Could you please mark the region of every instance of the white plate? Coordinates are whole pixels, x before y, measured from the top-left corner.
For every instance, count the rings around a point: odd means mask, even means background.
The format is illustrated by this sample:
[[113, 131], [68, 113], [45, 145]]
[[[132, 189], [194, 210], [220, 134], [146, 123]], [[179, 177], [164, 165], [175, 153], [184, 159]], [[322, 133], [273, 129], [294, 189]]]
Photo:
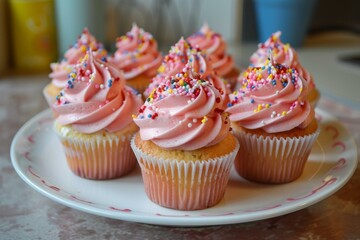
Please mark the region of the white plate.
[[309, 206], [329, 196], [342, 187], [352, 175], [357, 166], [357, 153], [356, 146], [352, 138], [341, 123], [329, 114], [321, 110], [317, 110], [317, 117], [320, 121], [321, 133], [312, 151], [303, 173], [299, 179], [291, 183], [280, 185], [266, 185], [251, 183], [244, 180], [232, 171], [225, 196], [219, 204], [212, 208], [196, 211], [180, 211], [168, 209], [158, 206], [149, 200], [144, 192], [140, 169], [136, 168], [132, 173], [120, 179], [101, 181], [83, 179], [76, 176], [68, 169], [61, 145], [52, 129], [53, 120], [49, 109], [30, 119], [16, 134], [11, 145], [11, 158], [14, 167], [22, 179], [37, 191], [55, 201], [70, 207], [90, 213], [116, 219], [160, 225], [187, 226], [196, 226], [217, 225], [246, 222], [274, 217], [292, 212]]

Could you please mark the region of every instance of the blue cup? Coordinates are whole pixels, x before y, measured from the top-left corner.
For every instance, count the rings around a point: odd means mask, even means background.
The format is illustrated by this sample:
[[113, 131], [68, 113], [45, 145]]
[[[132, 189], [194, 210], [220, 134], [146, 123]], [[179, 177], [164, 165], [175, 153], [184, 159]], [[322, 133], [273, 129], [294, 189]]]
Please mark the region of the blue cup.
[[277, 31], [282, 31], [281, 40], [285, 43], [290, 43], [294, 47], [301, 47], [308, 30], [314, 7], [316, 3], [316, 0], [254, 0], [254, 5], [257, 24], [257, 28], [260, 42], [264, 42], [269, 38], [271, 34]]

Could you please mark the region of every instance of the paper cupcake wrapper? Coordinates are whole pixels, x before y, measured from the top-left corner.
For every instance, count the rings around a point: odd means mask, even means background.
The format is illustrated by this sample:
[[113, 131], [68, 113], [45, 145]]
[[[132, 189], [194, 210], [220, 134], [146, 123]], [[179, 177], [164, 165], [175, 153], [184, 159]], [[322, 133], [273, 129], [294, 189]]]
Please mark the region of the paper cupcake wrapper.
[[239, 147], [238, 142], [235, 149], [227, 155], [212, 159], [207, 160], [187, 161], [181, 160], [163, 159], [148, 155], [139, 149], [135, 144], [134, 138], [130, 144], [141, 168], [145, 191], [150, 200], [159, 205], [165, 207], [180, 210], [195, 210], [204, 209], [215, 205], [223, 198], [233, 162]]
[[130, 142], [133, 135], [127, 135], [119, 138], [105, 139], [87, 138], [87, 139], [72, 137], [70, 138], [59, 136], [64, 149], [68, 165], [72, 172], [81, 177], [89, 179], [110, 179], [120, 177], [128, 173], [135, 167], [136, 161], [135, 156], [130, 147]]
[[314, 143], [319, 134], [319, 131], [314, 132], [313, 134], [302, 137], [295, 138], [274, 138], [259, 136], [261, 137], [249, 133], [237, 132], [237, 131], [233, 133], [239, 141], [241, 148], [235, 159], [235, 168], [239, 175], [251, 181], [263, 183], [285, 183], [293, 181], [301, 175]]

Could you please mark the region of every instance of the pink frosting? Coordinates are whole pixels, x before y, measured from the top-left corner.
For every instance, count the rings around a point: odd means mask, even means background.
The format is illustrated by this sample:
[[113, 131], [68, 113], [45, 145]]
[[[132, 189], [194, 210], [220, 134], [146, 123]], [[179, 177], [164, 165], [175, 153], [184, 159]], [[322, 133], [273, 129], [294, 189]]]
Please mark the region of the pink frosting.
[[172, 76], [182, 71], [188, 61], [188, 57], [193, 50], [190, 44], [182, 38], [173, 46], [172, 46], [168, 54], [163, 58], [162, 63], [158, 70], [158, 74], [152, 79], [148, 87], [145, 91], [144, 94], [146, 97], [150, 95], [151, 91], [159, 86], [164, 80], [166, 76]]
[[132, 114], [137, 113], [137, 111], [143, 103], [140, 95], [136, 95], [132, 89], [125, 86], [125, 81], [122, 72], [118, 70], [115, 66], [95, 57], [92, 52], [88, 52], [80, 63], [76, 65], [72, 73], [70, 73], [67, 85], [57, 98], [57, 102], [54, 105], [54, 109], [59, 115], [56, 121], [62, 125], [71, 125], [74, 130], [84, 133], [93, 133], [101, 130], [105, 130], [109, 132], [114, 132], [122, 129], [132, 122]]
[[140, 135], [143, 140], [150, 140], [160, 147], [167, 149], [171, 149], [192, 150], [213, 145], [221, 141], [229, 132], [230, 126], [226, 113], [222, 110], [223, 102], [220, 92], [208, 81], [201, 79], [199, 74], [195, 73], [190, 65], [187, 65], [183, 71], [169, 78], [154, 91], [150, 95], [144, 105], [140, 108], [138, 116], [134, 117], [134, 122], [140, 127]]
[[215, 32], [205, 23], [200, 30], [200, 31], [192, 35], [187, 38], [191, 45], [204, 51], [207, 55], [216, 73], [217, 74], [222, 77], [224, 76], [232, 70], [234, 66], [234, 61], [232, 57], [226, 53], [227, 46], [224, 40], [221, 35]]
[[209, 81], [220, 93], [224, 103], [226, 105], [228, 100], [228, 96], [227, 93], [230, 93], [230, 88], [226, 86], [222, 79], [219, 78], [217, 74], [215, 74], [215, 73], [210, 62], [201, 52], [197, 51], [197, 52], [190, 55], [188, 63], [192, 68], [194, 72], [199, 73], [201, 78]]
[[52, 71], [49, 75], [49, 76], [52, 80], [51, 79], [52, 84], [58, 88], [64, 88], [68, 79], [68, 76], [71, 71], [72, 71], [74, 66], [70, 64], [68, 64], [66, 60], [64, 60], [59, 63], [52, 63], [51, 62], [50, 67]]
[[169, 54], [164, 57], [164, 60], [159, 72], [156, 77], [152, 79], [152, 82], [149, 86], [146, 92], [147, 97], [151, 92], [153, 90], [162, 83], [165, 82], [166, 77], [170, 77], [184, 70], [186, 65], [190, 65], [193, 71], [199, 74], [201, 78], [209, 81], [214, 87], [218, 89], [221, 94], [223, 99], [227, 99], [227, 95], [225, 93], [229, 91], [222, 80], [216, 75], [213, 69], [211, 64], [204, 54], [198, 49], [193, 49], [188, 42], [181, 38], [177, 44], [171, 48]]
[[130, 31], [125, 35], [118, 38], [116, 45], [117, 49], [113, 57], [108, 60], [113, 63], [120, 69], [124, 71], [125, 79], [130, 79], [142, 75], [152, 77], [156, 75], [158, 67], [159, 67], [162, 61], [162, 57], [158, 49], [157, 43], [151, 34], [138, 27], [135, 23]]
[[291, 68], [295, 68], [298, 72], [300, 76], [304, 78], [308, 83], [309, 91], [316, 87], [315, 86], [312, 75], [300, 64], [297, 52], [288, 44], [284, 44], [280, 39], [281, 35], [281, 31], [279, 31], [272, 34], [264, 43], [260, 43], [256, 52], [253, 53], [250, 58], [251, 66], [260, 67], [264, 65], [267, 60], [269, 56], [269, 51], [271, 51], [273, 59], [276, 63], [288, 66]]
[[97, 42], [94, 36], [93, 37], [85, 27], [82, 33], [78, 38], [74, 45], [67, 50], [64, 55], [64, 59], [59, 63], [53, 63], [50, 65], [52, 72], [48, 75], [52, 80], [52, 84], [59, 88], [64, 88], [68, 80], [68, 75], [73, 69], [76, 64], [85, 56], [88, 49], [91, 49], [96, 57], [100, 59], [107, 56], [107, 51], [103, 47], [101, 43]]
[[229, 96], [230, 100], [227, 110], [230, 114], [230, 120], [247, 129], [262, 129], [269, 133], [273, 133], [287, 131], [296, 128], [305, 128], [311, 122], [314, 117], [314, 111], [310, 104], [306, 99], [306, 95], [308, 90], [308, 84], [298, 73], [296, 69], [290, 68], [285, 65], [275, 64], [271, 61], [267, 60], [267, 64], [262, 67], [254, 67], [248, 69], [243, 80], [243, 87]]

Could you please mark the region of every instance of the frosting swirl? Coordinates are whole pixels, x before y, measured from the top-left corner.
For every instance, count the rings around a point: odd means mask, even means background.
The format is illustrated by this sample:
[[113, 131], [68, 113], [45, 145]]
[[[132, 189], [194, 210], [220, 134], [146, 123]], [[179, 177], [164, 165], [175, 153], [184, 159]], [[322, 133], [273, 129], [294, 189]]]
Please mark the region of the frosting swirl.
[[155, 76], [158, 68], [161, 65], [162, 57], [158, 49], [157, 43], [151, 34], [138, 27], [136, 24], [133, 24], [131, 31], [125, 35], [118, 38], [116, 45], [117, 49], [113, 57], [109, 58], [109, 61], [116, 65], [120, 69], [124, 71], [124, 75], [126, 80], [136, 77], [142, 74], [151, 77]]
[[281, 35], [281, 31], [277, 31], [270, 36], [264, 43], [260, 43], [256, 52], [253, 53], [250, 58], [251, 66], [256, 67], [260, 67], [264, 65], [267, 60], [269, 56], [269, 51], [271, 51], [272, 57], [275, 62], [276, 63], [288, 66], [291, 68], [295, 68], [298, 72], [301, 77], [308, 81], [308, 85], [309, 91], [316, 87], [315, 86], [312, 75], [300, 64], [297, 52], [289, 44], [285, 44], [280, 40]]
[[95, 37], [90, 34], [87, 28], [85, 28], [82, 33], [78, 38], [74, 45], [67, 50], [64, 55], [64, 59], [59, 63], [51, 63], [50, 67], [52, 71], [49, 76], [52, 80], [52, 84], [59, 88], [64, 88], [68, 80], [68, 75], [73, 69], [76, 64], [85, 56], [88, 49], [91, 49], [96, 57], [100, 59], [107, 56], [107, 51], [104, 49], [103, 45], [96, 40]]
[[273, 133], [287, 131], [296, 128], [305, 128], [311, 122], [314, 117], [314, 110], [306, 99], [306, 95], [308, 90], [308, 84], [298, 73], [296, 69], [290, 68], [285, 65], [275, 64], [271, 61], [267, 60], [266, 66], [260, 67], [254, 67], [247, 70], [243, 79], [243, 87], [229, 96], [230, 101], [226, 110], [230, 113], [230, 120], [248, 129], [262, 129], [269, 133]]
[[222, 111], [223, 101], [219, 92], [210, 82], [200, 78], [200, 75], [193, 71], [192, 67], [188, 64], [183, 71], [171, 77], [167, 77], [167, 80], [151, 93], [144, 105], [140, 108], [138, 116], [134, 116], [134, 122], [140, 127], [140, 135], [143, 140], [150, 140], [160, 147], [167, 149], [192, 150], [213, 145], [221, 141], [229, 133], [230, 125], [227, 116], [227, 114]]
[[217, 75], [223, 77], [233, 69], [234, 65], [234, 61], [232, 57], [226, 53], [227, 46], [224, 40], [221, 35], [215, 32], [206, 24], [204, 24], [199, 32], [195, 33], [187, 38], [191, 45], [198, 48], [202, 50], [207, 54], [208, 58], [211, 63], [213, 68]]
[[176, 44], [172, 46], [168, 54], [163, 58], [162, 63], [158, 69], [157, 75], [153, 78], [152, 78], [151, 82], [147, 88], [144, 92], [145, 97], [149, 95], [153, 89], [158, 87], [164, 80], [166, 76], [172, 76], [179, 72], [181, 72], [187, 63], [189, 58], [188, 57], [191, 51], [194, 51], [189, 42], [181, 38]]
[[140, 94], [136, 96], [131, 88], [125, 86], [123, 74], [112, 65], [107, 63], [106, 59], [102, 60], [96, 58], [90, 49], [84, 57], [82, 61], [75, 66], [74, 70], [70, 74], [66, 87], [61, 92], [54, 105], [54, 109], [59, 115], [56, 121], [62, 125], [67, 125], [71, 124], [74, 130], [84, 133], [93, 133], [101, 130], [105, 130], [109, 132], [114, 132], [122, 129], [132, 122], [131, 115], [137, 112], [142, 103]]
[[170, 50], [168, 55], [165, 56], [162, 64], [156, 77], [152, 78], [152, 82], [146, 90], [145, 95], [148, 96], [152, 90], [158, 86], [165, 81], [166, 77], [170, 77], [180, 72], [184, 69], [187, 64], [191, 66], [193, 71], [199, 74], [201, 78], [207, 80], [219, 90], [222, 96], [222, 98], [226, 98], [226, 95], [224, 91], [228, 90], [224, 83], [215, 73], [212, 67], [212, 65], [203, 53], [199, 49], [195, 49], [185, 40], [182, 37]]
[[223, 80], [219, 78], [217, 74], [216, 75], [214, 71], [211, 64], [205, 56], [205, 55], [198, 51], [197, 52], [190, 54], [189, 58], [188, 63], [192, 68], [194, 72], [198, 73], [202, 79], [208, 80], [220, 93], [224, 103], [226, 106], [228, 99], [228, 95], [225, 93], [230, 93], [230, 89], [225, 84]]

